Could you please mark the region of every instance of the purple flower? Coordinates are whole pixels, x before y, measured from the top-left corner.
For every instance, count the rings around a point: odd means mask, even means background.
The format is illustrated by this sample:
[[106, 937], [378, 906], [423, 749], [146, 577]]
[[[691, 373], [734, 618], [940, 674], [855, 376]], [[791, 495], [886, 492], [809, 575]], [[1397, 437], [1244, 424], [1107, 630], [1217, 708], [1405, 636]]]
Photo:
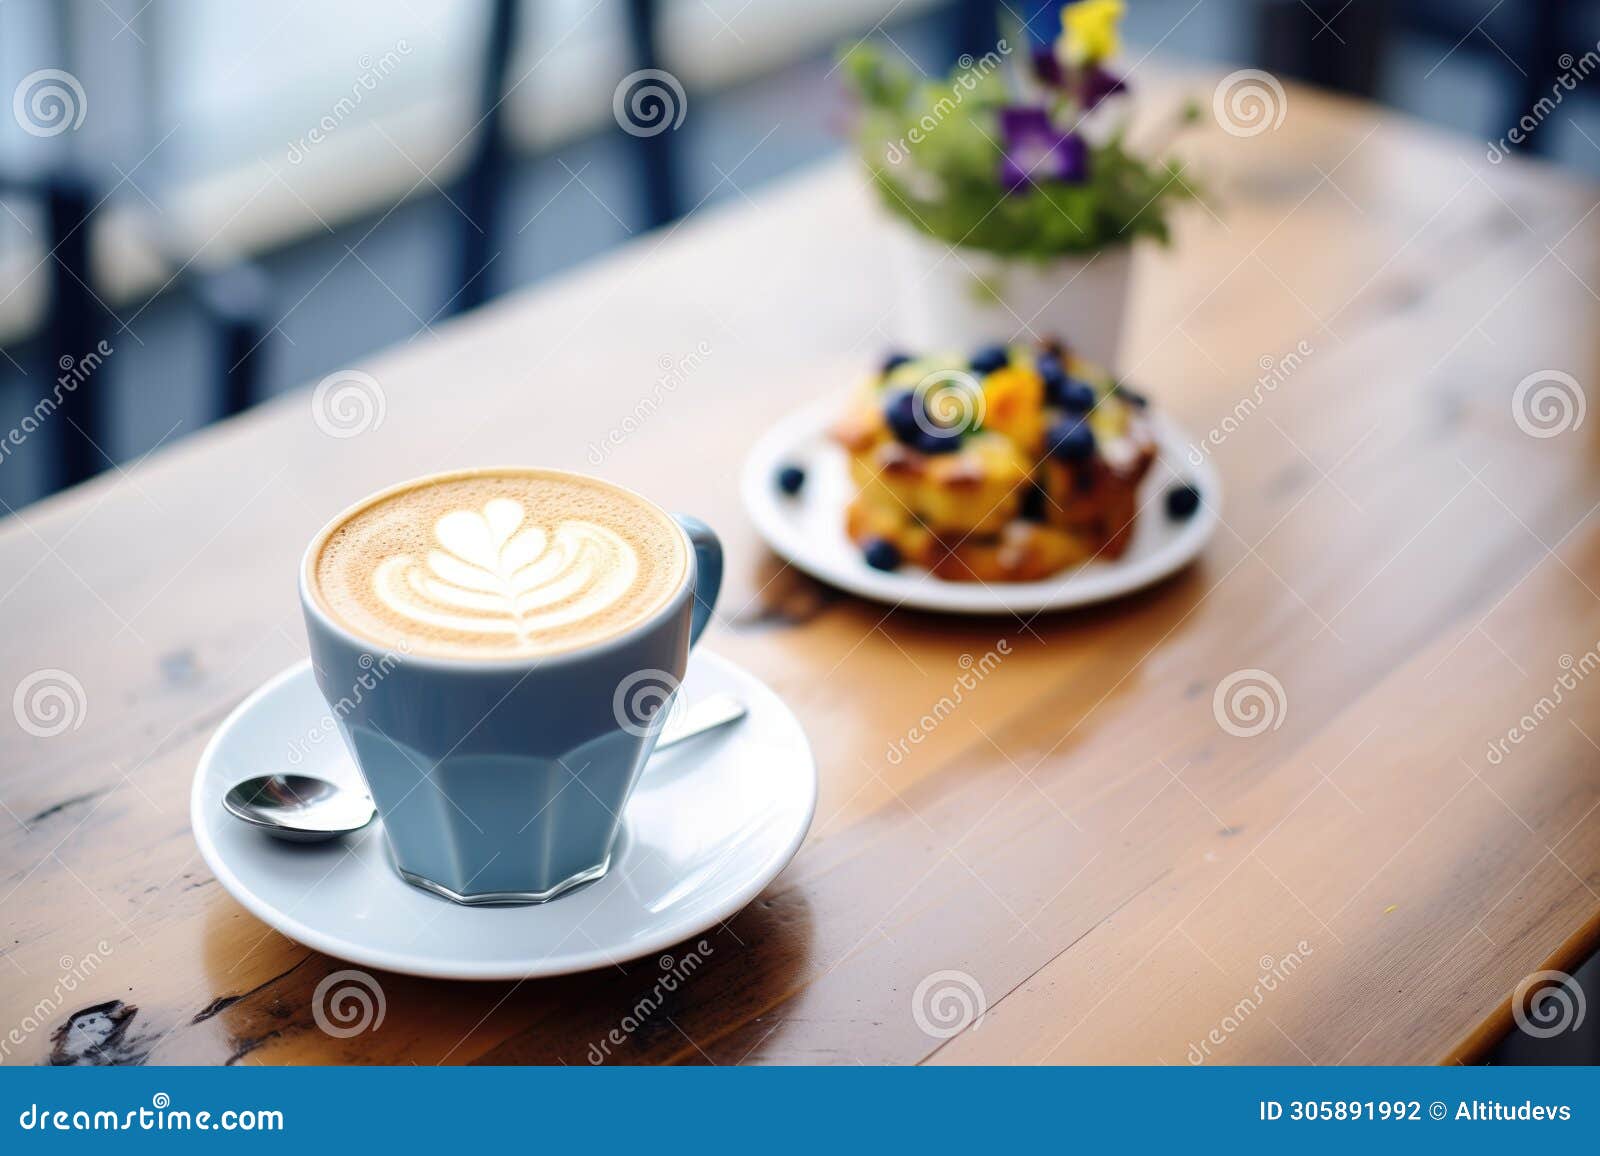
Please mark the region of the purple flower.
[[1080, 80], [1081, 90], [1080, 98], [1084, 110], [1092, 110], [1107, 97], [1124, 91], [1126, 87], [1124, 81], [1096, 65], [1088, 68]]
[[999, 111], [1000, 132], [1004, 142], [1000, 170], [1001, 183], [1008, 192], [1014, 191], [1033, 178], [1075, 183], [1083, 181], [1087, 174], [1087, 149], [1082, 138], [1055, 128], [1044, 108], [1008, 107]]
[[1031, 52], [1031, 61], [1034, 74], [1039, 82], [1050, 87], [1058, 87], [1062, 85], [1064, 77], [1060, 63], [1052, 45], [1034, 45]]

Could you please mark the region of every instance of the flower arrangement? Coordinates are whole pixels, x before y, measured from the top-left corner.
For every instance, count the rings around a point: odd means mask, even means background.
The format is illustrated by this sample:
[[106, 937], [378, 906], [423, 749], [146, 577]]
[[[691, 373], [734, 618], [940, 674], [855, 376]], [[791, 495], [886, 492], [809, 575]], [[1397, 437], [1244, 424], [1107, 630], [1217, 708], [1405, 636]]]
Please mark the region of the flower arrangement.
[[[967, 57], [947, 81], [919, 81], [867, 44], [845, 54], [846, 74], [859, 102], [857, 146], [887, 209], [912, 227], [946, 242], [1001, 255], [1048, 258], [1085, 253], [1147, 237], [1167, 241], [1169, 206], [1197, 195], [1172, 159], [1148, 160], [1128, 149], [1125, 138], [1128, 84], [1106, 66], [1120, 51], [1119, 27], [1125, 6], [1122, 0], [1081, 0], [1061, 8], [1061, 33], [1053, 44], [1032, 46], [1020, 54], [1006, 38], [980, 60]], [[1195, 117], [1191, 106], [1181, 119]]]

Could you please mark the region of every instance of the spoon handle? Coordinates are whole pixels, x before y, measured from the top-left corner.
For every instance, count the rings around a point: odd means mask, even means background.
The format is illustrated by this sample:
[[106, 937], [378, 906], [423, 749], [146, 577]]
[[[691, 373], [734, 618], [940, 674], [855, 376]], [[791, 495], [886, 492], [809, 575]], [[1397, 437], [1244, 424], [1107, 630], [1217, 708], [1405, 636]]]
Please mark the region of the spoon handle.
[[749, 710], [743, 701], [730, 694], [718, 693], [709, 696], [695, 703], [665, 726], [655, 746], [657, 751], [742, 719]]

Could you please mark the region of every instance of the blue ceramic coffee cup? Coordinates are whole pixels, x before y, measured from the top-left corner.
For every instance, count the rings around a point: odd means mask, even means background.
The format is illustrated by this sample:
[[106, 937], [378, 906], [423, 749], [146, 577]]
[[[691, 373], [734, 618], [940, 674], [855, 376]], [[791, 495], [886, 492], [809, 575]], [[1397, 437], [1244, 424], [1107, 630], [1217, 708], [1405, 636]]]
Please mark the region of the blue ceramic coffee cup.
[[315, 677], [378, 809], [395, 864], [405, 880], [459, 904], [537, 904], [606, 874], [628, 799], [649, 758], [687, 668], [688, 653], [710, 619], [722, 575], [722, 550], [716, 535], [698, 519], [678, 516], [691, 559], [680, 584], [661, 609], [615, 636], [581, 649], [529, 658], [455, 658], [397, 652], [356, 634], [329, 615], [310, 590], [316, 551], [343, 514], [314, 539], [301, 566], [300, 591]]

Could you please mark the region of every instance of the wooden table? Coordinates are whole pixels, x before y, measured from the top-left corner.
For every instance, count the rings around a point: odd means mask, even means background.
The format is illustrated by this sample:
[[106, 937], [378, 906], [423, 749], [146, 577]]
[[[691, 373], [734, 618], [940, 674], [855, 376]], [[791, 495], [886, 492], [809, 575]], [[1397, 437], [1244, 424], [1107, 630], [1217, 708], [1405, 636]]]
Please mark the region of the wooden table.
[[[1192, 151], [1226, 211], [1186, 215], [1174, 251], [1143, 256], [1127, 368], [1196, 436], [1223, 425], [1265, 370], [1305, 342], [1311, 351], [1213, 450], [1227, 489], [1225, 525], [1198, 564], [1169, 583], [1113, 605], [1036, 619], [965, 620], [896, 611], [832, 592], [774, 561], [740, 514], [733, 480], [748, 440], [800, 400], [841, 385], [881, 355], [887, 292], [870, 205], [849, 167], [833, 164], [635, 243], [543, 288], [505, 300], [365, 364], [387, 397], [381, 426], [345, 440], [318, 431], [306, 393], [290, 396], [12, 517], [0, 529], [5, 692], [45, 667], [71, 672], [86, 691], [78, 726], [48, 739], [2, 728], [0, 1043], [6, 1063], [87, 1056], [152, 1062], [582, 1063], [658, 979], [656, 960], [553, 982], [453, 984], [382, 975], [387, 1017], [378, 1030], [335, 1040], [313, 1026], [311, 993], [341, 965], [269, 931], [221, 891], [196, 853], [185, 808], [196, 756], [220, 719], [258, 683], [306, 653], [293, 581], [302, 545], [332, 510], [397, 478], [461, 464], [528, 461], [600, 472], [709, 519], [726, 538], [731, 570], [708, 645], [758, 673], [788, 699], [810, 733], [822, 776], [818, 818], [799, 857], [752, 907], [712, 934], [709, 963], [611, 1052], [613, 1060], [692, 1063], [1017, 1062], [1365, 1062], [1470, 1060], [1509, 1026], [1512, 988], [1537, 969], [1573, 969], [1600, 941], [1600, 678], [1583, 679], [1600, 639], [1600, 470], [1593, 417], [1559, 436], [1530, 437], [1513, 417], [1517, 383], [1545, 369], [1596, 381], [1596, 190], [1550, 168], [1485, 162], [1483, 145], [1294, 88], [1282, 128], [1247, 140], [1200, 130]], [[1267, 671], [1285, 693], [1273, 726], [1250, 738], [1225, 732], [1212, 709], [1217, 686], [1243, 670]], [[986, 1016], [949, 1039], [919, 1028], [912, 1001], [934, 972], [962, 972], [982, 994]], [[1001, 639], [1011, 652], [903, 759], [888, 752]], [[596, 465], [590, 451], [652, 394], [661, 404]], [[705, 351], [674, 390], [653, 383], [698, 347]], [[1543, 709], [1570, 661], [1575, 687]]]

